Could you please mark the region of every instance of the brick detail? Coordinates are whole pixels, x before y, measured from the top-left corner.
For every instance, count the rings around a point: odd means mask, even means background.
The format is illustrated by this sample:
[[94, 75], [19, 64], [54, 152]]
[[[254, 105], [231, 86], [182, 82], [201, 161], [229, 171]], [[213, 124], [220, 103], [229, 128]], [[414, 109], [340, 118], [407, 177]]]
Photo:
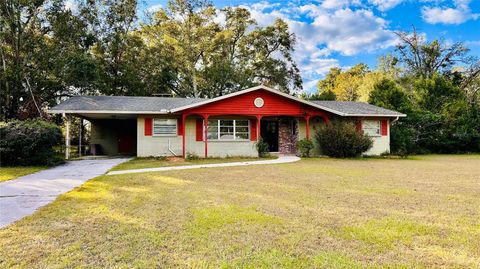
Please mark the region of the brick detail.
[[297, 154], [296, 144], [298, 139], [298, 128], [299, 124], [297, 119], [289, 118], [279, 118], [279, 153], [286, 154]]

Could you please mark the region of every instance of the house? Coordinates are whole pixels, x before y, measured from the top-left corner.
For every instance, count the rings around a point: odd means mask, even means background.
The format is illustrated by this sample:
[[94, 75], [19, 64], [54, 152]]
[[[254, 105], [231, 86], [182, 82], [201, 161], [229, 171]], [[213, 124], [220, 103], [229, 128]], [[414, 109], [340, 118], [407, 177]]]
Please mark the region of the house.
[[296, 141], [305, 138], [313, 138], [315, 130], [335, 119], [344, 119], [353, 121], [365, 133], [372, 137], [374, 145], [366, 154], [375, 156], [390, 150], [390, 123], [406, 115], [365, 103], [355, 102], [323, 101], [307, 101], [264, 86], [258, 86], [212, 99], [190, 98], [106, 96], [75, 96], [52, 108], [49, 112], [75, 116], [89, 120], [91, 124], [91, 143], [100, 145], [104, 155], [169, 156], [185, 156], [190, 153], [200, 156], [211, 157], [238, 156], [257, 156], [255, 142], [261, 137], [268, 143], [270, 151], [286, 154], [296, 154]]

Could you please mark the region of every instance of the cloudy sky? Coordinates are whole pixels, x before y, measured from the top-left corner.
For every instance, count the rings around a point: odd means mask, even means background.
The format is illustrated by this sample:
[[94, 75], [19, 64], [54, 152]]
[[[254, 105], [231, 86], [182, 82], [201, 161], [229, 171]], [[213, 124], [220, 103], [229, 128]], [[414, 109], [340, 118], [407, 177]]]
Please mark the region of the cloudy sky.
[[[336, 66], [346, 68], [362, 62], [374, 69], [378, 56], [392, 51], [396, 41], [392, 31], [404, 30], [409, 31], [413, 25], [429, 39], [442, 38], [448, 42], [463, 41], [472, 50], [472, 54], [480, 56], [480, 0], [326, 0], [322, 1], [276, 0], [261, 1], [247, 0], [216, 0], [212, 2], [219, 8], [226, 6], [241, 6], [247, 8], [260, 25], [269, 25], [278, 17], [284, 19], [289, 25], [292, 32], [296, 34], [297, 40], [295, 59], [300, 68], [306, 91], [314, 91], [316, 82], [332, 67]], [[147, 0], [144, 9], [151, 11], [166, 4], [166, 0]]]

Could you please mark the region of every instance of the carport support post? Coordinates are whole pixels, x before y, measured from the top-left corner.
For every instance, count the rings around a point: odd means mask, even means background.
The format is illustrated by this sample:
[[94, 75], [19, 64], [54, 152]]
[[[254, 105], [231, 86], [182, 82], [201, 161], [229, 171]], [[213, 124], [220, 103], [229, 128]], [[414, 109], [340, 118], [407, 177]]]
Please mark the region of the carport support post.
[[185, 127], [186, 123], [185, 123], [187, 115], [187, 114], [182, 113], [182, 122], [181, 120], [182, 126], [181, 125], [182, 131], [182, 156], [184, 159], [186, 155], [185, 154], [186, 145], [185, 144], [186, 138], [185, 140], [186, 132]]
[[80, 118], [79, 125], [79, 139], [78, 137], [79, 141], [78, 148], [79, 146], [78, 151], [78, 156], [81, 157], [82, 155], [82, 130], [83, 122], [83, 118]]
[[69, 160], [70, 150], [70, 122], [68, 116], [67, 117], [65, 113], [63, 113], [63, 117], [65, 121], [66, 128], [65, 141], [65, 159]]

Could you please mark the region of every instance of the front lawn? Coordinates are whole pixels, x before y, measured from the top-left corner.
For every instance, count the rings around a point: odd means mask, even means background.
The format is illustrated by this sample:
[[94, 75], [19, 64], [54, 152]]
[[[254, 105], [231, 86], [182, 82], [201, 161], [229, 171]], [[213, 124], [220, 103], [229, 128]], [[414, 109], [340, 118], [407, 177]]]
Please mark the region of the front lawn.
[[40, 166], [27, 166], [25, 167], [0, 167], [0, 182], [9, 180], [14, 179], [18, 177], [34, 173], [44, 169], [46, 169], [46, 167]]
[[101, 176], [66, 194], [34, 214], [0, 231], [0, 268], [18, 267], [29, 268], [71, 268], [78, 267], [101, 268], [172, 268], [366, 268], [430, 268], [434, 267], [477, 268], [480, 264], [480, 156], [426, 156], [410, 160], [367, 159], [357, 160], [309, 159], [287, 164], [182, 170], [165, 172]]
[[[118, 165], [111, 169], [111, 171], [126, 170], [136, 169], [151, 168], [163, 167], [172, 166], [182, 166], [189, 165], [208, 164], [215, 163], [234, 162], [253, 161], [260, 160], [264, 160], [264, 158], [246, 157], [239, 157], [217, 158], [204, 158], [187, 160], [180, 157], [138, 157], [126, 162]], [[278, 158], [273, 156], [267, 158]]]

